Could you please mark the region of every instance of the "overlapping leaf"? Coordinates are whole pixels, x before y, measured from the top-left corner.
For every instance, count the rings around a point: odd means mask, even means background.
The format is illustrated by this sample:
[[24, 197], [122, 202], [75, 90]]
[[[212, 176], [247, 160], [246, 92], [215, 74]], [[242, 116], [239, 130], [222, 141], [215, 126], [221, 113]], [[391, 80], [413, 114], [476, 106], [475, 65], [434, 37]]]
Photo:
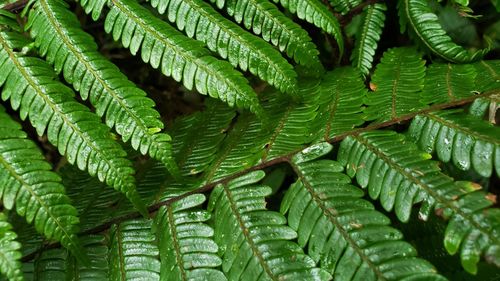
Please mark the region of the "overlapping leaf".
[[318, 57], [318, 51], [307, 32], [285, 15], [273, 4], [269, 1], [265, 0], [209, 0], [213, 3], [220, 9], [225, 8], [225, 11], [238, 23], [243, 24], [245, 28], [252, 30], [255, 34], [260, 35], [265, 41], [269, 42], [278, 47], [281, 52], [285, 52], [289, 57], [294, 59], [298, 63], [305, 66], [313, 68], [322, 68], [321, 63]]
[[493, 203], [491, 197], [487, 196], [476, 184], [465, 182], [455, 182], [447, 176], [441, 173], [436, 162], [429, 161], [430, 155], [418, 150], [415, 144], [406, 141], [404, 136], [391, 131], [372, 131], [346, 138], [341, 144], [338, 159], [341, 164], [347, 167], [347, 174], [352, 177], [356, 176], [356, 180], [362, 187], [367, 188], [371, 198], [380, 200], [382, 207], [388, 211], [395, 209], [396, 216], [402, 221], [408, 221], [413, 205], [417, 203], [421, 203], [419, 216], [423, 219], [427, 218], [432, 210], [444, 217], [450, 219], [445, 235], [445, 246], [449, 253], [454, 254], [460, 249], [461, 263], [468, 272], [475, 273], [477, 269], [476, 265], [482, 255], [490, 262], [500, 266], [500, 213], [498, 209], [488, 209]]
[[161, 261], [160, 280], [218, 280], [222, 281], [226, 279], [223, 273], [216, 268], [223, 264], [218, 254], [218, 246], [213, 240], [214, 230], [205, 223], [210, 219], [210, 213], [204, 210], [200, 209], [200, 205], [205, 201], [205, 196], [201, 194], [195, 194], [184, 198], [166, 207], [161, 207], [155, 219], [157, 224], [156, 231], [156, 235], [158, 242]]
[[409, 131], [410, 138], [424, 151], [430, 153], [436, 152], [439, 159], [445, 162], [452, 161], [454, 165], [463, 170], [468, 170], [472, 168], [478, 173], [485, 177], [490, 177], [494, 169], [497, 175], [500, 175], [500, 128], [489, 123], [466, 114], [461, 110], [449, 110], [423, 114], [416, 116], [411, 125]]
[[159, 132], [163, 129], [163, 124], [159, 119], [159, 113], [153, 109], [154, 103], [151, 99], [147, 98], [145, 92], [138, 88], [121, 73], [118, 68], [97, 51], [97, 46], [91, 36], [83, 31], [76, 16], [67, 9], [67, 4], [60, 0], [44, 0], [36, 2], [33, 9], [31, 9], [27, 26], [30, 30], [31, 35], [35, 38], [35, 42], [41, 52], [54, 67], [58, 73], [62, 72], [67, 82], [72, 83], [84, 100], [89, 99], [99, 116], [104, 116], [107, 125], [117, 131], [125, 142], [130, 140], [132, 147], [144, 154], [147, 153], [166, 164], [172, 172], [176, 173], [176, 166], [171, 155], [170, 136]]
[[26, 56], [21, 52], [17, 51], [29, 44], [28, 40], [20, 34], [12, 32], [0, 32], [0, 39], [0, 85], [3, 85], [2, 96], [3, 101], [9, 99], [12, 106], [15, 110], [20, 109], [21, 120], [27, 117], [40, 136], [46, 131], [48, 140], [57, 147], [60, 153], [66, 156], [68, 162], [77, 165], [79, 169], [88, 171], [90, 175], [98, 177], [103, 182], [124, 193], [139, 210], [145, 214], [145, 208], [135, 189], [135, 181], [130, 161], [125, 158], [126, 154], [119, 144], [112, 140], [108, 128], [100, 122], [100, 119], [87, 108], [73, 99], [73, 91], [55, 79], [55, 74], [47, 63], [35, 57]]
[[291, 65], [281, 56], [279, 52], [259, 38], [245, 31], [234, 23], [228, 20], [218, 13], [208, 4], [201, 0], [150, 0], [153, 7], [157, 9], [160, 14], [166, 14], [168, 20], [176, 24], [179, 30], [184, 30], [188, 37], [193, 38], [202, 42], [212, 51], [216, 52], [223, 58], [228, 60], [233, 66], [238, 67], [244, 71], [248, 71], [284, 92], [295, 94], [297, 86], [296, 74]]
[[[33, 223], [37, 231], [43, 234], [49, 239], [60, 241], [63, 245], [72, 251], [74, 255], [83, 260], [85, 259], [79, 242], [76, 236], [78, 229], [77, 225], [79, 221], [76, 210], [71, 204], [69, 199], [65, 194], [64, 188], [58, 175], [51, 171], [52, 167], [46, 161], [34, 142], [28, 139], [26, 134], [21, 130], [21, 126], [10, 118], [0, 105], [0, 198], [2, 202], [2, 207], [8, 210], [15, 209], [19, 215], [25, 217], [28, 223]], [[9, 269], [9, 275], [16, 273]], [[6, 245], [6, 249], [15, 249]]]
[[252, 185], [264, 178], [264, 172], [256, 171], [234, 180], [225, 185], [219, 185], [212, 192], [209, 204], [209, 211], [213, 210], [215, 218], [215, 240], [220, 247], [223, 255], [222, 269], [229, 280], [330, 280], [331, 276], [323, 270], [315, 267], [315, 263], [311, 258], [304, 254], [301, 248], [295, 243], [291, 241], [298, 235], [291, 228], [285, 225], [286, 219], [279, 213], [266, 210], [264, 197], [270, 194], [271, 188], [260, 185]]
[[21, 258], [21, 251], [20, 253], [21, 244], [16, 240], [17, 234], [12, 230], [12, 226], [7, 220], [6, 215], [2, 212], [0, 212], [0, 273], [12, 281], [18, 281], [23, 280], [20, 258]]
[[292, 159], [294, 169], [297, 174], [298, 179], [287, 191], [281, 203], [281, 210], [283, 214], [288, 213], [289, 224], [298, 234], [298, 242], [300, 247], [307, 247], [309, 255], [325, 269], [332, 273], [333, 278], [337, 281], [354, 280], [447, 280], [437, 274], [435, 268], [426, 261], [416, 257], [416, 250], [408, 243], [402, 241], [402, 234], [397, 230], [389, 226], [390, 221], [386, 216], [375, 210], [374, 206], [361, 198], [364, 194], [360, 189], [350, 184], [350, 178], [339, 172], [344, 169], [339, 163], [329, 160], [315, 160], [319, 157], [330, 152], [332, 148], [328, 143], [321, 143], [306, 149]]

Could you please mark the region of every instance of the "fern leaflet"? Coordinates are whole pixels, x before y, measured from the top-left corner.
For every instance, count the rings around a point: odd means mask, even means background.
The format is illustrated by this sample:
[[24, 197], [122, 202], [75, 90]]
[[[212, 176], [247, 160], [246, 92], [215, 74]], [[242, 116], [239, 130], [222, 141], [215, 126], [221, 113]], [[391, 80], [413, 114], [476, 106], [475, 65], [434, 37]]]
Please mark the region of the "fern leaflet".
[[278, 47], [281, 52], [286, 52], [287, 56], [294, 59], [299, 64], [315, 69], [323, 69], [318, 57], [319, 52], [306, 31], [287, 17], [273, 4], [266, 0], [209, 0], [216, 4], [219, 9], [225, 8], [228, 14], [233, 17], [236, 22], [244, 25], [245, 28], [252, 30], [254, 34], [260, 35], [265, 41], [269, 42]]
[[[323, 270], [316, 268], [313, 260], [302, 252], [301, 248], [291, 240], [298, 236], [291, 228], [285, 225], [286, 219], [279, 213], [266, 210], [264, 197], [270, 194], [271, 190], [268, 186], [252, 185], [264, 178], [264, 172], [256, 171], [234, 180], [225, 185], [220, 185], [214, 189], [211, 195], [209, 205], [209, 211], [215, 211], [215, 240], [219, 245], [223, 245], [223, 261], [222, 268], [229, 280], [235, 280], [244, 276], [250, 280], [330, 280], [330, 275]], [[236, 247], [239, 251], [232, 251]]]
[[23, 280], [20, 258], [22, 256], [20, 251], [21, 245], [17, 240], [17, 234], [12, 230], [12, 226], [7, 220], [7, 216], [2, 212], [0, 212], [0, 272], [6, 276], [9, 280], [14, 281], [19, 281]]
[[385, 12], [387, 8], [385, 4], [373, 4], [365, 8], [363, 15], [363, 19], [360, 33], [356, 34], [356, 42], [350, 58], [353, 65], [361, 71], [366, 77], [372, 67], [373, 59], [383, 30], [385, 19]]
[[198, 208], [205, 200], [205, 196], [201, 194], [195, 194], [182, 199], [167, 207], [162, 207], [156, 217], [157, 228], [156, 233], [158, 240], [161, 262], [160, 280], [226, 280], [225, 276], [216, 268], [223, 263], [217, 254], [218, 250], [218, 246], [213, 240], [214, 230], [204, 223], [210, 218], [210, 213], [204, 210]]

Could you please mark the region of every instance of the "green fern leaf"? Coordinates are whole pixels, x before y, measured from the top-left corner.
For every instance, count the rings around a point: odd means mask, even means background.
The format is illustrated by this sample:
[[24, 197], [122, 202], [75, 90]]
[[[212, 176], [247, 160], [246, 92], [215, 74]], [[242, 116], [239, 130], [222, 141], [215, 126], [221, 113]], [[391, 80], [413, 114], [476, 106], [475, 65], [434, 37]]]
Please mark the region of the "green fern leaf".
[[135, 181], [130, 161], [125, 158], [126, 153], [118, 144], [111, 139], [109, 130], [89, 109], [73, 100], [74, 92], [55, 79], [55, 74], [47, 63], [37, 58], [25, 56], [20, 52], [14, 50], [20, 50], [30, 42], [19, 34], [10, 32], [0, 32], [0, 63], [0, 85], [4, 85], [2, 96], [3, 101], [9, 99], [13, 109], [20, 109], [21, 120], [27, 117], [40, 136], [46, 131], [49, 142], [56, 146], [61, 154], [66, 156], [69, 163], [76, 164], [80, 170], [87, 170], [90, 175], [97, 175], [100, 181], [104, 182], [125, 194], [138, 209], [145, 215], [147, 214], [144, 206], [135, 189]]
[[483, 60], [474, 64], [474, 66], [478, 74], [475, 81], [477, 87], [479, 91], [484, 92], [486, 91], [500, 88], [500, 60]]
[[146, 97], [146, 93], [139, 89], [122, 74], [116, 66], [111, 63], [97, 51], [97, 47], [92, 37], [83, 31], [76, 16], [67, 9], [67, 4], [60, 0], [42, 0], [36, 2], [33, 9], [31, 9], [27, 26], [41, 52], [54, 67], [58, 73], [63, 72], [65, 79], [77, 89], [84, 100], [89, 98], [99, 116], [105, 116], [106, 124], [117, 131], [125, 142], [130, 140], [133, 148], [144, 154], [149, 153], [152, 157], [161, 161], [174, 173], [176, 173], [176, 166], [171, 155], [170, 136], [156, 133], [163, 129], [163, 124], [159, 119], [159, 113], [153, 109], [154, 102]]
[[331, 272], [335, 281], [363, 280], [447, 280], [436, 273], [435, 268], [426, 261], [415, 257], [417, 252], [410, 244], [402, 241], [402, 234], [397, 230], [389, 226], [390, 220], [380, 212], [376, 211], [373, 205], [361, 198], [364, 194], [362, 190], [350, 184], [350, 178], [339, 172], [344, 169], [339, 163], [329, 160], [313, 160], [330, 152], [333, 147], [326, 143], [320, 143], [305, 150], [292, 159], [292, 165], [299, 179], [287, 190], [280, 209], [283, 214], [288, 213], [289, 224], [298, 234], [298, 242], [301, 247], [307, 246], [309, 255], [325, 269]]
[[488, 48], [473, 52], [469, 52], [462, 47], [454, 43], [451, 38], [446, 33], [439, 22], [437, 16], [433, 13], [425, 0], [401, 0], [403, 4], [398, 7], [404, 10], [405, 19], [421, 41], [429, 49], [434, 53], [447, 60], [456, 63], [462, 63], [474, 61], [484, 56], [489, 50]]
[[204, 210], [197, 208], [206, 201], [204, 194], [195, 194], [184, 198], [166, 207], [162, 207], [156, 217], [157, 226], [156, 231], [159, 246], [161, 262], [160, 280], [226, 280], [224, 274], [216, 269], [223, 263], [217, 254], [218, 250], [218, 246], [213, 240], [214, 230], [204, 223], [210, 219], [210, 213]]
[[458, 100], [474, 95], [475, 89], [474, 80], [476, 76], [476, 71], [472, 65], [463, 65], [445, 64], [433, 63], [427, 69], [427, 73], [425, 79], [425, 85], [423, 90], [421, 93], [421, 100], [424, 104], [452, 102]]
[[220, 9], [224, 8], [227, 12], [237, 23], [242, 24], [246, 28], [253, 31], [254, 34], [260, 35], [266, 41], [278, 47], [281, 52], [286, 52], [287, 56], [294, 59], [298, 64], [315, 69], [323, 69], [318, 57], [319, 52], [306, 31], [286, 16], [273, 4], [266, 0], [209, 0], [216, 5]]
[[[230, 105], [248, 109], [257, 115], [262, 117], [262, 109], [258, 102], [258, 98], [246, 79], [228, 63], [214, 58], [207, 49], [203, 48], [202, 43], [188, 38], [166, 23], [154, 16], [137, 2], [129, 0], [111, 0], [109, 4], [111, 9], [105, 19], [105, 31], [112, 34], [114, 40], [121, 40], [124, 47], [129, 48], [131, 53], [135, 55], [140, 50], [141, 57], [144, 62], [150, 63], [153, 68], [159, 68], [164, 75], [170, 76], [178, 82], [182, 81], [185, 87], [190, 90], [194, 87], [199, 93], [220, 99]], [[94, 13], [95, 9], [99, 10], [103, 4], [95, 4], [106, 0], [91, 0], [81, 2], [87, 12]]]
[[368, 106], [365, 111], [368, 120], [377, 119], [378, 122], [386, 121], [415, 111], [424, 106], [419, 101], [419, 92], [423, 89], [425, 72], [425, 62], [414, 48], [393, 48], [385, 52], [379, 64], [377, 66], [370, 85], [373, 91], [369, 93], [366, 102]]
[[251, 185], [264, 178], [264, 171], [255, 171], [232, 181], [225, 185], [218, 185], [211, 194], [209, 205], [209, 211], [214, 211], [215, 217], [215, 241], [220, 245], [223, 256], [222, 268], [229, 280], [237, 280], [243, 277], [247, 280], [330, 280], [331, 276], [323, 270], [316, 268], [313, 260], [303, 253], [302, 249], [292, 241], [297, 235], [292, 229], [285, 225], [286, 219], [279, 213], [266, 210], [264, 197], [271, 193], [271, 188], [260, 185]]
[[339, 12], [343, 15], [347, 14], [351, 9], [361, 4], [362, 0], [329, 0], [329, 1], [331, 5], [335, 10]]
[[350, 58], [353, 66], [357, 68], [366, 76], [369, 74], [378, 45], [378, 41], [380, 40], [385, 20], [385, 12], [387, 8], [385, 4], [374, 4], [366, 7], [363, 13], [363, 18], [361, 28], [360, 26], [361, 32], [356, 34], [356, 38], [355, 45]]
[[297, 75], [290, 64], [270, 45], [266, 43], [261, 39], [245, 31], [234, 23], [226, 19], [215, 11], [210, 5], [201, 0], [150, 0], [153, 7], [157, 9], [160, 14], [166, 13], [169, 21], [176, 24], [179, 30], [184, 30], [188, 37], [193, 38], [202, 42], [212, 51], [217, 53], [223, 58], [228, 60], [233, 66], [238, 67], [244, 71], [248, 71], [284, 92], [294, 94], [297, 86]]
[[82, 237], [82, 242], [87, 252], [91, 262], [88, 266], [84, 266], [76, 260], [68, 252], [63, 249], [51, 249], [43, 251], [40, 256], [36, 259], [32, 273], [34, 277], [27, 280], [43, 280], [60, 281], [67, 280], [90, 281], [105, 281], [110, 280], [108, 276], [108, 258], [105, 238], [101, 235], [91, 235]]
[[204, 112], [194, 114], [178, 120], [174, 124], [171, 133], [174, 138], [172, 143], [174, 154], [181, 170], [181, 175], [194, 175], [203, 172], [210, 164], [213, 160], [224, 137], [223, 132], [228, 129], [235, 115], [234, 111], [223, 104], [210, 99], [206, 104], [207, 108]]
[[321, 125], [319, 129], [314, 131], [316, 136], [323, 139], [328, 140], [336, 136], [349, 131], [364, 123], [363, 116], [363, 103], [367, 92], [361, 76], [359, 72], [351, 67], [340, 67], [324, 75], [321, 83], [320, 106], [318, 116], [314, 123], [319, 122]]
[[445, 162], [452, 160], [453, 164], [463, 171], [473, 168], [479, 174], [485, 177], [490, 177], [494, 168], [496, 170], [496, 174], [500, 176], [500, 128], [489, 123], [466, 114], [461, 110], [450, 110], [418, 115], [413, 120], [409, 130], [409, 137], [424, 151], [430, 153], [435, 151], [439, 159]]
[[436, 163], [428, 160], [432, 156], [418, 150], [414, 144], [406, 141], [403, 135], [390, 131], [373, 131], [346, 138], [341, 144], [339, 151], [338, 159], [341, 164], [347, 167], [346, 173], [352, 177], [356, 176], [357, 182], [363, 187], [368, 187], [368, 192], [371, 198], [376, 199], [380, 197], [380, 201], [383, 208], [388, 211], [395, 209], [396, 216], [403, 222], [408, 221], [413, 205], [421, 202], [419, 217], [425, 220], [433, 209], [442, 216], [450, 219], [445, 236], [445, 246], [449, 253], [454, 254], [460, 247], [462, 264], [467, 271], [473, 273], [477, 271], [476, 265], [482, 253], [491, 263], [499, 264], [500, 260], [500, 223], [500, 214], [497, 209], [485, 209], [493, 204], [483, 192], [477, 191], [478, 187], [470, 183], [455, 183], [452, 179], [441, 173]]
[[109, 257], [108, 261], [110, 266], [109, 273], [111, 280], [159, 280], [160, 276], [160, 262], [157, 258], [159, 254], [159, 251], [155, 241], [155, 237], [151, 232], [152, 221], [143, 219], [141, 220], [133, 220], [124, 222], [119, 225], [113, 225], [111, 229], [111, 233], [109, 251]]
[[10, 210], [15, 206], [17, 213], [21, 216], [25, 217], [28, 223], [34, 223], [36, 230], [44, 235], [49, 239], [54, 239], [59, 241], [79, 258], [85, 261], [85, 256], [76, 235], [78, 231], [77, 225], [79, 221], [76, 210], [71, 204], [69, 199], [64, 193], [64, 189], [59, 176], [51, 171], [51, 167], [45, 160], [40, 151], [21, 129], [20, 125], [11, 119], [0, 105], [0, 198], [5, 209]]
[[329, 34], [333, 35], [338, 45], [340, 56], [341, 57], [344, 51], [344, 42], [340, 25], [338, 21], [328, 9], [328, 8], [318, 0], [272, 0], [276, 3], [280, 3], [284, 8], [288, 9], [291, 13], [296, 14], [298, 18], [306, 21], [321, 29]]
[[0, 212], [0, 272], [8, 278], [8, 280], [14, 281], [18, 281], [23, 280], [23, 275], [21, 270], [21, 266], [20, 259], [22, 255], [20, 251], [21, 245], [16, 239], [17, 235], [12, 229], [11, 224], [7, 221], [7, 217], [4, 213]]
[[495, 123], [496, 114], [500, 106], [500, 94], [494, 94], [487, 97], [475, 99], [468, 109], [468, 113], [472, 116], [482, 119], [485, 117], [486, 113], [488, 113], [488, 119], [491, 123]]

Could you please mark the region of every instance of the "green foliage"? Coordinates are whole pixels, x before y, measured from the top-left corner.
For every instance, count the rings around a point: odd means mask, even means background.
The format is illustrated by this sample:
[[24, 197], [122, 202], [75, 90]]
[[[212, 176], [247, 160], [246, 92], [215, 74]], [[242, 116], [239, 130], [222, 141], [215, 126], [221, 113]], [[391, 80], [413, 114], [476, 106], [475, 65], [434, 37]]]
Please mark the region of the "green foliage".
[[22, 255], [20, 251], [21, 245], [17, 240], [16, 242], [17, 234], [12, 231], [12, 227], [4, 213], [0, 213], [0, 272], [6, 276], [10, 280], [23, 280], [22, 275], [20, 259]]
[[64, 78], [76, 88], [84, 100], [89, 99], [99, 116], [105, 116], [106, 124], [117, 131], [125, 142], [130, 140], [133, 148], [144, 154], [149, 153], [152, 157], [161, 161], [175, 173], [176, 166], [171, 157], [170, 136], [157, 133], [163, 129], [163, 124], [159, 119], [159, 113], [153, 109], [154, 101], [146, 97], [146, 93], [138, 88], [123, 75], [116, 66], [111, 63], [97, 51], [97, 46], [90, 35], [83, 31], [75, 15], [68, 10], [65, 2], [58, 0], [37, 1], [29, 16], [30, 21], [27, 25], [42, 56], [46, 56], [48, 62], [54, 65], [56, 72], [63, 72]]
[[[77, 3], [58, 0], [0, 3], [0, 273], [11, 280], [404, 280], [496, 280], [500, 263], [500, 213], [496, 200], [500, 170], [500, 133], [496, 124], [500, 90], [500, 68], [494, 35], [495, 7], [487, 2], [401, 0], [398, 5], [368, 0], [217, 0], [82, 0]], [[494, 43], [481, 50], [482, 43], [459, 40], [460, 22]], [[461, 22], [438, 19], [445, 9]], [[402, 30], [404, 35], [390, 36], [394, 29]], [[492, 48], [487, 60], [479, 60]]]

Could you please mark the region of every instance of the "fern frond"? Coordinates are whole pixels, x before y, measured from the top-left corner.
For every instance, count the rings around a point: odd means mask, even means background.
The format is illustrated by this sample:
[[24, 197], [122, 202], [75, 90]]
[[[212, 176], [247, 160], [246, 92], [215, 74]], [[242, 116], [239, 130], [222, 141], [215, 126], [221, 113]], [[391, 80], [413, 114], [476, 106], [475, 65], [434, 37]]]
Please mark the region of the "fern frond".
[[95, 114], [91, 113], [89, 109], [75, 101], [73, 91], [55, 79], [55, 74], [49, 64], [37, 58], [26, 56], [19, 51], [30, 42], [19, 34], [11, 32], [0, 32], [0, 63], [0, 85], [3, 85], [2, 100], [10, 99], [10, 103], [15, 110], [20, 109], [21, 120], [27, 117], [40, 136], [46, 131], [49, 142], [55, 145], [61, 154], [66, 156], [69, 163], [77, 165], [80, 170], [87, 170], [91, 176], [97, 175], [99, 180], [126, 194], [127, 198], [145, 215], [145, 208], [135, 189], [135, 181], [130, 161], [125, 158], [126, 154], [119, 144], [112, 140], [108, 129]]
[[385, 12], [387, 9], [386, 5], [382, 3], [370, 5], [365, 8], [362, 17], [361, 32], [356, 34], [356, 38], [355, 45], [350, 58], [353, 65], [362, 72], [364, 76], [368, 75], [372, 67], [373, 59], [375, 55], [385, 22]]
[[236, 280], [243, 277], [247, 280], [330, 280], [331, 276], [323, 270], [316, 268], [313, 260], [303, 253], [302, 249], [295, 243], [291, 241], [298, 235], [291, 228], [285, 225], [286, 219], [279, 213], [266, 210], [264, 197], [271, 193], [271, 188], [260, 185], [252, 185], [264, 178], [264, 172], [256, 171], [231, 181], [226, 185], [219, 185], [212, 192], [209, 204], [209, 211], [214, 211], [215, 219], [215, 241], [220, 245], [223, 256], [222, 268], [229, 280]]
[[[105, 31], [111, 34], [116, 41], [121, 40], [124, 47], [129, 48], [133, 56], [139, 52], [143, 61], [150, 64], [154, 68], [159, 68], [164, 75], [170, 76], [178, 82], [182, 81], [184, 86], [190, 90], [194, 88], [201, 94], [220, 99], [230, 105], [247, 109], [261, 117], [262, 109], [255, 93], [249, 85], [247, 80], [227, 62], [214, 58], [207, 49], [203, 48], [202, 43], [186, 37], [174, 28], [152, 14], [138, 3], [130, 0], [113, 0], [109, 2], [111, 9], [105, 19]], [[95, 4], [99, 2], [106, 2], [106, 0], [81, 1], [87, 12], [93, 12], [104, 4]]]
[[327, 140], [351, 130], [364, 123], [363, 103], [367, 93], [364, 83], [359, 72], [351, 67], [340, 67], [324, 75], [321, 83], [320, 106], [318, 115], [315, 121], [321, 124], [320, 128], [314, 134], [319, 138]]
[[205, 196], [202, 194], [195, 194], [184, 198], [166, 207], [162, 207], [159, 211], [156, 217], [156, 234], [159, 246], [161, 262], [160, 280], [226, 280], [224, 274], [216, 268], [223, 263], [217, 254], [218, 250], [218, 246], [213, 240], [214, 230], [205, 223], [210, 219], [210, 213], [198, 207], [205, 202]]
[[68, 252], [63, 249], [50, 249], [43, 251], [39, 257], [35, 260], [33, 271], [32, 270], [33, 277], [27, 280], [51, 280], [56, 281], [69, 280], [92, 281], [105, 281], [109, 280], [108, 267], [108, 256], [105, 237], [101, 235], [90, 235], [82, 237], [82, 242], [87, 252], [91, 262], [88, 266], [84, 266], [76, 260]]
[[185, 118], [181, 118], [174, 123], [170, 134], [174, 137], [172, 144], [175, 157], [183, 175], [194, 175], [203, 172], [210, 164], [213, 160], [224, 137], [223, 132], [228, 129], [235, 114], [233, 110], [221, 103], [213, 100], [209, 100], [205, 111], [191, 115]]
[[380, 122], [389, 120], [405, 114], [413, 112], [423, 106], [419, 101], [419, 92], [423, 89], [425, 72], [425, 62], [414, 48], [393, 48], [385, 52], [380, 62], [377, 66], [370, 85], [373, 91], [368, 93], [366, 103], [368, 106], [365, 111], [368, 120], [375, 119]]
[[52, 167], [47, 162], [35, 143], [28, 139], [26, 134], [21, 130], [21, 126], [10, 118], [0, 105], [0, 197], [3, 207], [8, 210], [15, 208], [19, 215], [25, 217], [28, 224], [33, 222], [37, 231], [50, 239], [56, 240], [69, 249], [80, 259], [85, 260], [85, 256], [76, 235], [79, 221], [76, 210], [71, 204], [70, 200], [65, 194], [63, 185], [59, 176], [51, 171]]
[[110, 62], [97, 51], [97, 46], [90, 35], [83, 31], [76, 16], [67, 9], [67, 4], [61, 0], [42, 0], [36, 2], [30, 13], [27, 25], [41, 53], [53, 65], [57, 73], [62, 72], [66, 80], [70, 83], [80, 92], [80, 96], [85, 100], [89, 98], [99, 116], [104, 116], [107, 125], [121, 135], [124, 142], [130, 141], [133, 148], [144, 154], [149, 153], [151, 157], [163, 162], [172, 172], [176, 173], [176, 166], [171, 154], [170, 136], [159, 132], [163, 129], [163, 123], [159, 120], [160, 114], [152, 108], [155, 102], [146, 97], [146, 93], [139, 89], [122, 74], [116, 66]]
[[273, 4], [266, 0], [209, 0], [216, 5], [220, 9], [224, 8], [227, 12], [237, 23], [242, 24], [247, 30], [252, 30], [254, 34], [260, 35], [266, 41], [278, 47], [281, 52], [285, 52], [288, 57], [292, 58], [299, 64], [312, 68], [318, 68], [323, 69], [318, 57], [319, 52], [306, 31], [286, 16]]
[[487, 97], [475, 99], [468, 109], [468, 113], [472, 116], [476, 117], [483, 120], [487, 112], [488, 120], [494, 124], [495, 124], [496, 114], [500, 106], [500, 94], [494, 94]]
[[292, 158], [292, 165], [297, 175], [298, 179], [287, 191], [281, 205], [282, 214], [288, 213], [289, 224], [298, 234], [298, 242], [301, 247], [307, 246], [309, 255], [325, 269], [332, 273], [334, 281], [361, 280], [447, 280], [436, 273], [436, 269], [426, 261], [416, 257], [416, 251], [409, 243], [402, 241], [402, 234], [397, 230], [389, 226], [391, 221], [380, 212], [376, 211], [373, 205], [365, 200], [361, 199], [364, 195], [363, 191], [350, 184], [350, 178], [340, 172], [344, 169], [339, 163], [329, 160], [315, 160], [331, 151], [332, 146], [326, 143], [320, 143], [305, 150]]
[[479, 91], [483, 92], [495, 89], [500, 88], [500, 60], [483, 60], [474, 64], [474, 66], [478, 74], [475, 81], [477, 87]]
[[298, 18], [306, 21], [314, 25], [329, 34], [333, 35], [337, 43], [339, 49], [340, 57], [343, 55], [344, 49], [344, 43], [341, 28], [338, 20], [334, 17], [333, 13], [329, 11], [327, 7], [318, 0], [272, 0], [276, 3], [280, 3], [285, 8], [293, 14], [296, 14]]
[[119, 225], [113, 225], [111, 229], [111, 233], [109, 251], [109, 256], [108, 260], [110, 265], [109, 274], [111, 280], [160, 280], [160, 261], [158, 260], [159, 252], [154, 236], [151, 231], [152, 221], [142, 219], [140, 220], [134, 220], [123, 222]]
[[351, 9], [361, 4], [362, 0], [329, 0], [330, 3], [333, 8], [337, 11], [344, 15], [348, 13]]
[[421, 94], [421, 100], [424, 104], [452, 102], [464, 98], [474, 95], [476, 89], [475, 84], [476, 72], [473, 66], [469, 64], [463, 65], [448, 64], [432, 63], [427, 69], [424, 88]]
[[484, 56], [489, 50], [488, 48], [480, 50], [474, 52], [470, 52], [453, 42], [450, 36], [449, 37], [439, 22], [437, 15], [432, 12], [426, 0], [399, 0], [403, 2], [399, 4], [399, 9], [403, 9], [406, 20], [421, 41], [430, 50], [437, 55], [449, 61], [456, 63], [464, 63], [474, 61]]
[[218, 13], [208, 4], [201, 0], [150, 0], [153, 7], [157, 9], [160, 14], [166, 13], [169, 21], [176, 24], [179, 30], [184, 30], [188, 37], [193, 38], [204, 43], [212, 51], [217, 53], [223, 58], [228, 60], [233, 66], [238, 67], [244, 71], [248, 71], [277, 88], [284, 92], [292, 94], [296, 93], [297, 81], [297, 75], [290, 64], [281, 56], [279, 52], [259, 38], [245, 31], [234, 23], [228, 20]]
[[461, 110], [448, 110], [417, 115], [412, 122], [409, 131], [410, 139], [416, 143], [425, 152], [432, 153], [435, 151], [439, 159], [445, 162], [452, 160], [453, 164], [463, 171], [473, 168], [479, 174], [485, 177], [490, 177], [494, 168], [496, 170], [496, 174], [500, 176], [500, 128], [489, 123], [466, 114]]
[[341, 164], [347, 167], [346, 173], [352, 177], [356, 176], [357, 182], [363, 187], [368, 187], [368, 192], [371, 198], [376, 199], [380, 197], [380, 201], [383, 208], [388, 211], [395, 209], [396, 216], [405, 223], [409, 218], [413, 204], [421, 202], [419, 217], [425, 220], [433, 209], [442, 216], [450, 219], [445, 236], [445, 246], [449, 253], [454, 254], [461, 248], [461, 258], [462, 264], [467, 271], [474, 273], [478, 270], [476, 266], [481, 254], [491, 263], [500, 264], [500, 223], [500, 214], [497, 209], [485, 209], [493, 204], [488, 198], [484, 192], [477, 191], [478, 187], [474, 184], [455, 182], [447, 176], [441, 173], [436, 163], [428, 160], [432, 156], [418, 150], [414, 144], [406, 141], [403, 135], [390, 131], [375, 131], [364, 133], [346, 138], [341, 144], [339, 151], [338, 159]]
[[21, 245], [16, 239], [17, 235], [12, 229], [12, 225], [8, 221], [6, 215], [2, 212], [0, 212], [0, 272], [11, 281], [19, 281], [24, 280], [23, 275], [21, 269], [21, 264], [20, 259], [22, 255], [20, 251]]

